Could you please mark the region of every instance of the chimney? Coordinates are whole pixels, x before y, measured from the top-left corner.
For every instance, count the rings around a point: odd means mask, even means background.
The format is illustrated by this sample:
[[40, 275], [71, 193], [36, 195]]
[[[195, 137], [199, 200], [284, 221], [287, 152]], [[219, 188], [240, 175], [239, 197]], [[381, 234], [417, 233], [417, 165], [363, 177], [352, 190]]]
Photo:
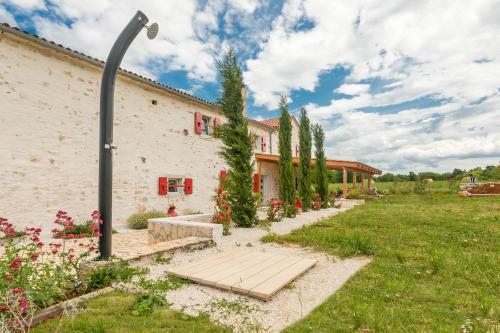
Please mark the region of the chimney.
[[241, 92], [242, 97], [243, 101], [243, 116], [246, 117], [247, 117], [247, 89], [245, 85], [243, 85]]

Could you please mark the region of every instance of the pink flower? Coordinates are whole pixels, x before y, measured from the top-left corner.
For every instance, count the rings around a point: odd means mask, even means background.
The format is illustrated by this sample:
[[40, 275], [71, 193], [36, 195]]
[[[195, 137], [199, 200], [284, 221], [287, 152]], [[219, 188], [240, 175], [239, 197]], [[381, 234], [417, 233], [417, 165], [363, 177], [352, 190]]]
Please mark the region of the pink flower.
[[59, 229], [58, 228], [54, 228], [50, 231], [53, 233], [55, 233], [59, 232]]
[[44, 245], [44, 243], [42, 242], [38, 242], [37, 245], [37, 247], [43, 247]]
[[74, 253], [70, 253], [67, 257], [68, 261], [70, 261], [70, 262], [74, 259], [75, 255]]
[[19, 297], [18, 301], [21, 312], [27, 312], [29, 309], [29, 304], [25, 297]]
[[30, 239], [34, 242], [38, 242], [39, 240], [40, 239], [36, 236], [34, 236]]

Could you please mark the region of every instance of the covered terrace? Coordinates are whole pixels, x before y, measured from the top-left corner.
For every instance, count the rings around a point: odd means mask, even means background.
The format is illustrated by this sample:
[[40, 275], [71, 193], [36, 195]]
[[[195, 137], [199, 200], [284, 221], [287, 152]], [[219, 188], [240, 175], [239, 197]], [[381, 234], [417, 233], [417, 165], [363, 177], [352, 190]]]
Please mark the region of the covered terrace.
[[[348, 179], [348, 172], [352, 172], [352, 187], [356, 190], [358, 186], [357, 179], [358, 172], [361, 176], [361, 182], [360, 187], [361, 191], [365, 191], [365, 186], [366, 180], [368, 189], [372, 188], [373, 179], [373, 175], [378, 175], [382, 174], [382, 171], [363, 163], [355, 161], [333, 160], [326, 160], [326, 167], [331, 170], [342, 171], [343, 173], [343, 194], [347, 193]], [[279, 163], [279, 155], [263, 154], [256, 153], [255, 155], [257, 163], [257, 172], [259, 176], [259, 184], [260, 186], [261, 172], [261, 166], [262, 162], [266, 162]], [[299, 165], [299, 157], [293, 157], [292, 159], [294, 167]], [[312, 158], [312, 165], [316, 165], [316, 160]]]

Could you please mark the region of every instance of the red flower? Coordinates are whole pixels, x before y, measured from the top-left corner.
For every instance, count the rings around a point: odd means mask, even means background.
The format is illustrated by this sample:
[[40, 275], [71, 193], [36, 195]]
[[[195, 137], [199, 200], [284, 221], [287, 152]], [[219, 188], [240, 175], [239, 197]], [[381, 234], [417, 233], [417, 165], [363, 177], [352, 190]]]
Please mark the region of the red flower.
[[22, 259], [20, 258], [14, 258], [10, 264], [10, 269], [13, 270], [19, 270], [21, 268], [22, 264]]
[[33, 260], [37, 260], [39, 256], [39, 254], [38, 253], [34, 253], [29, 257]]
[[70, 253], [67, 257], [68, 261], [70, 261], [70, 262], [74, 259], [75, 255], [74, 253]]
[[44, 245], [44, 243], [42, 242], [38, 242], [37, 245], [37, 247], [43, 247]]
[[24, 293], [24, 290], [20, 288], [13, 288], [12, 287], [11, 292], [15, 294], [20, 294]]

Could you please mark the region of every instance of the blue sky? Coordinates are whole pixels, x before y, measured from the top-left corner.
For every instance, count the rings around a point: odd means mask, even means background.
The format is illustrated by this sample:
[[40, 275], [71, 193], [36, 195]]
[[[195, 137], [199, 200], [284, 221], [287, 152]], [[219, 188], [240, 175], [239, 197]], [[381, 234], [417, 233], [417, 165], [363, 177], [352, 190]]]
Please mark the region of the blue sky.
[[122, 64], [126, 68], [211, 101], [217, 98], [219, 90], [215, 65], [230, 45], [237, 50], [249, 93], [249, 116], [259, 119], [276, 117], [279, 96], [285, 94], [289, 99], [293, 113], [303, 104], [314, 121], [321, 123], [326, 131], [328, 158], [360, 160], [391, 172], [435, 170], [442, 171], [500, 163], [500, 47], [494, 42], [500, 34], [500, 7], [498, 1], [409, 1], [288, 0], [284, 1], [262, 0], [197, 0], [174, 1], [148, 0], [138, 5], [134, 0], [115, 1], [107, 0], [74, 1], [66, 0], [0, 0], [0, 20], [104, 60], [118, 33], [138, 8], [160, 25], [159, 37], [151, 42], [142, 34], [134, 42]]

